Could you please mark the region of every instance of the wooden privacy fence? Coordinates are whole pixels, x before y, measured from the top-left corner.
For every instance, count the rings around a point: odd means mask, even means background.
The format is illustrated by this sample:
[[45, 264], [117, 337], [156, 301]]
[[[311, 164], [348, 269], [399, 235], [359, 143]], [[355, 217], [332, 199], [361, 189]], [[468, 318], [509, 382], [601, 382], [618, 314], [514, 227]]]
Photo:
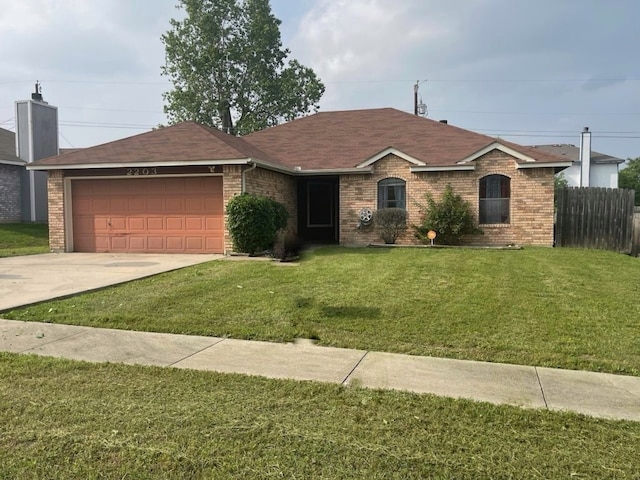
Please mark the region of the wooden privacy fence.
[[640, 256], [640, 207], [636, 206], [635, 209], [633, 224], [633, 242], [631, 254], [632, 255], [637, 257]]
[[612, 189], [588, 187], [580, 188], [561, 188], [557, 190], [556, 246], [595, 248], [610, 250], [623, 253], [631, 254], [633, 247], [634, 202], [634, 191], [626, 189]]

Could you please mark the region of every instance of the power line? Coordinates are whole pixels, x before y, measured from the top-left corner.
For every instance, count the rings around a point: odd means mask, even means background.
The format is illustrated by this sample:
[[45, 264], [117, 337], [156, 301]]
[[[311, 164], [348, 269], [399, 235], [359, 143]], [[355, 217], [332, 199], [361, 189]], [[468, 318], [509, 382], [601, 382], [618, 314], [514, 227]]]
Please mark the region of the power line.
[[[52, 79], [43, 79], [40, 83], [67, 84], [90, 84], [99, 85], [103, 84], [112, 85], [167, 85], [169, 82], [149, 81], [127, 81], [105, 80], [93, 80], [95, 79], [85, 80], [59, 79], [58, 80]], [[33, 81], [31, 80], [2, 80], [0, 83], [5, 85], [12, 84], [18, 84]]]
[[[579, 136], [579, 133], [574, 130], [525, 130], [519, 129], [515, 130], [505, 129], [493, 129], [479, 128], [467, 127], [467, 129], [475, 131], [485, 131], [492, 132], [498, 130], [502, 132], [511, 132], [516, 133], [520, 132], [531, 133], [546, 133], [569, 134], [575, 134], [575, 136]], [[603, 131], [599, 130], [595, 132], [597, 135], [606, 134], [639, 134], [640, 136], [640, 131]]]
[[60, 128], [58, 128], [58, 132], [61, 137], [73, 148], [75, 148], [74, 146], [67, 138], [62, 132]]
[[[627, 78], [621, 77], [616, 78], [566, 78], [562, 79], [544, 78], [531, 79], [533, 78], [495, 79], [487, 78], [483, 79], [457, 78], [435, 78], [427, 79], [431, 83], [469, 83], [473, 84], [484, 83], [588, 83], [623, 82], [625, 81], [636, 82], [640, 81], [640, 78], [631, 77]], [[107, 80], [89, 79], [85, 80], [65, 79], [43, 79], [42, 83], [93, 84], [124, 85], [165, 85], [170, 84], [170, 80], [164, 81], [141, 81], [119, 80]], [[355, 79], [353, 80], [345, 80], [323, 81], [326, 84], [355, 84], [378, 83], [406, 83], [413, 84], [416, 79]], [[9, 80], [1, 80], [0, 84], [14, 84], [28, 82], [33, 80], [17, 79], [11, 79]]]
[[[512, 133], [488, 132], [484, 134], [491, 136], [508, 137], [536, 137], [559, 138], [576, 138], [578, 135], [552, 134], [530, 134], [524, 133], [520, 134]], [[640, 135], [636, 136], [626, 135], [598, 135], [592, 132], [592, 138], [604, 138], [627, 139], [640, 139]]]
[[[591, 78], [555, 79], [463, 79], [457, 79], [437, 78], [426, 80], [430, 83], [522, 83], [592, 83], [615, 82], [631, 81], [635, 82], [640, 81], [640, 78], [599, 78], [595, 79]], [[357, 80], [346, 80], [322, 81], [326, 84], [350, 84], [383, 83], [415, 83], [415, 80], [407, 79], [359, 79]]]
[[532, 116], [541, 115], [560, 116], [558, 115], [573, 116], [595, 116], [604, 115], [629, 116], [640, 115], [640, 112], [520, 112], [498, 111], [479, 111], [457, 110], [443, 110], [431, 109], [432, 113], [438, 112], [443, 113], [463, 113], [472, 114], [495, 115], [527, 115]]
[[58, 108], [64, 109], [77, 110], [103, 111], [118, 112], [123, 112], [146, 113], [159, 113], [164, 114], [164, 111], [152, 110], [140, 110], [120, 109], [106, 108], [88, 107], [66, 106], [59, 106]]
[[108, 123], [88, 121], [82, 121], [68, 120], [59, 122], [60, 125], [71, 126], [107, 127], [120, 127], [141, 128], [143, 129], [148, 128], [152, 128], [157, 125], [141, 124], [134, 124], [112, 123]]

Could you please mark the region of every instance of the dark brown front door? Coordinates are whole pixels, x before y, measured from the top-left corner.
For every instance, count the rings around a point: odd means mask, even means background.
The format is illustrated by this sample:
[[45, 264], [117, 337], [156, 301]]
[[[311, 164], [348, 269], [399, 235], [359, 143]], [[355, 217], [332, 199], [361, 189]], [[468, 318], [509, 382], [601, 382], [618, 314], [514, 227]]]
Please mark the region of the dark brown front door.
[[338, 177], [311, 177], [298, 179], [298, 231], [301, 238], [306, 242], [329, 243], [337, 243], [339, 239], [339, 181]]

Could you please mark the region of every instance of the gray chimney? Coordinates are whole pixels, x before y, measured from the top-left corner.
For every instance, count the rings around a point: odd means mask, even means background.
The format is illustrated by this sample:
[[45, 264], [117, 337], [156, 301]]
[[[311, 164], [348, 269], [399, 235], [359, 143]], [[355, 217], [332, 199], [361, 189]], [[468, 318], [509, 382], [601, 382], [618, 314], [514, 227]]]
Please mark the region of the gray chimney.
[[[39, 83], [36, 83], [36, 87], [31, 100], [16, 101], [16, 156], [28, 163], [51, 156], [58, 155], [58, 115], [57, 108], [43, 101]], [[22, 182], [22, 201], [23, 221], [40, 222], [47, 222], [47, 173], [38, 171], [24, 171]]]
[[580, 187], [590, 187], [590, 174], [591, 152], [591, 132], [589, 132], [589, 127], [585, 127], [581, 134], [580, 145], [580, 152], [579, 157], [581, 164]]

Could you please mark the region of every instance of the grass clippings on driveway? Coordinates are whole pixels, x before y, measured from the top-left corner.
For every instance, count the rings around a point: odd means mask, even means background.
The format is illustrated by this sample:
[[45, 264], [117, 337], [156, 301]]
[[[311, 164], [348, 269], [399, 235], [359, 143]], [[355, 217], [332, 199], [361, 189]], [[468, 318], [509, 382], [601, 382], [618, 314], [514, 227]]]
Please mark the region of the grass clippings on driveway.
[[49, 253], [48, 234], [48, 226], [43, 224], [19, 223], [4, 224], [0, 223], [0, 257], [27, 255], [45, 253]]
[[584, 416], [404, 393], [204, 372], [78, 362], [0, 353], [0, 477], [16, 479], [64, 478], [69, 479], [116, 479], [129, 478], [200, 479], [219, 478], [410, 479], [439, 478], [477, 479], [496, 478], [533, 479], [567, 478], [598, 479], [634, 479], [640, 469], [640, 423], [595, 419]]
[[640, 260], [623, 255], [596, 250], [531, 248], [518, 251], [481, 250], [377, 249], [326, 248], [306, 255], [298, 267], [285, 267], [269, 262], [211, 262], [73, 298], [41, 304], [3, 314], [7, 318], [139, 330], [194, 334], [274, 341], [290, 341], [298, 337], [315, 338], [323, 345], [404, 353], [640, 375]]

